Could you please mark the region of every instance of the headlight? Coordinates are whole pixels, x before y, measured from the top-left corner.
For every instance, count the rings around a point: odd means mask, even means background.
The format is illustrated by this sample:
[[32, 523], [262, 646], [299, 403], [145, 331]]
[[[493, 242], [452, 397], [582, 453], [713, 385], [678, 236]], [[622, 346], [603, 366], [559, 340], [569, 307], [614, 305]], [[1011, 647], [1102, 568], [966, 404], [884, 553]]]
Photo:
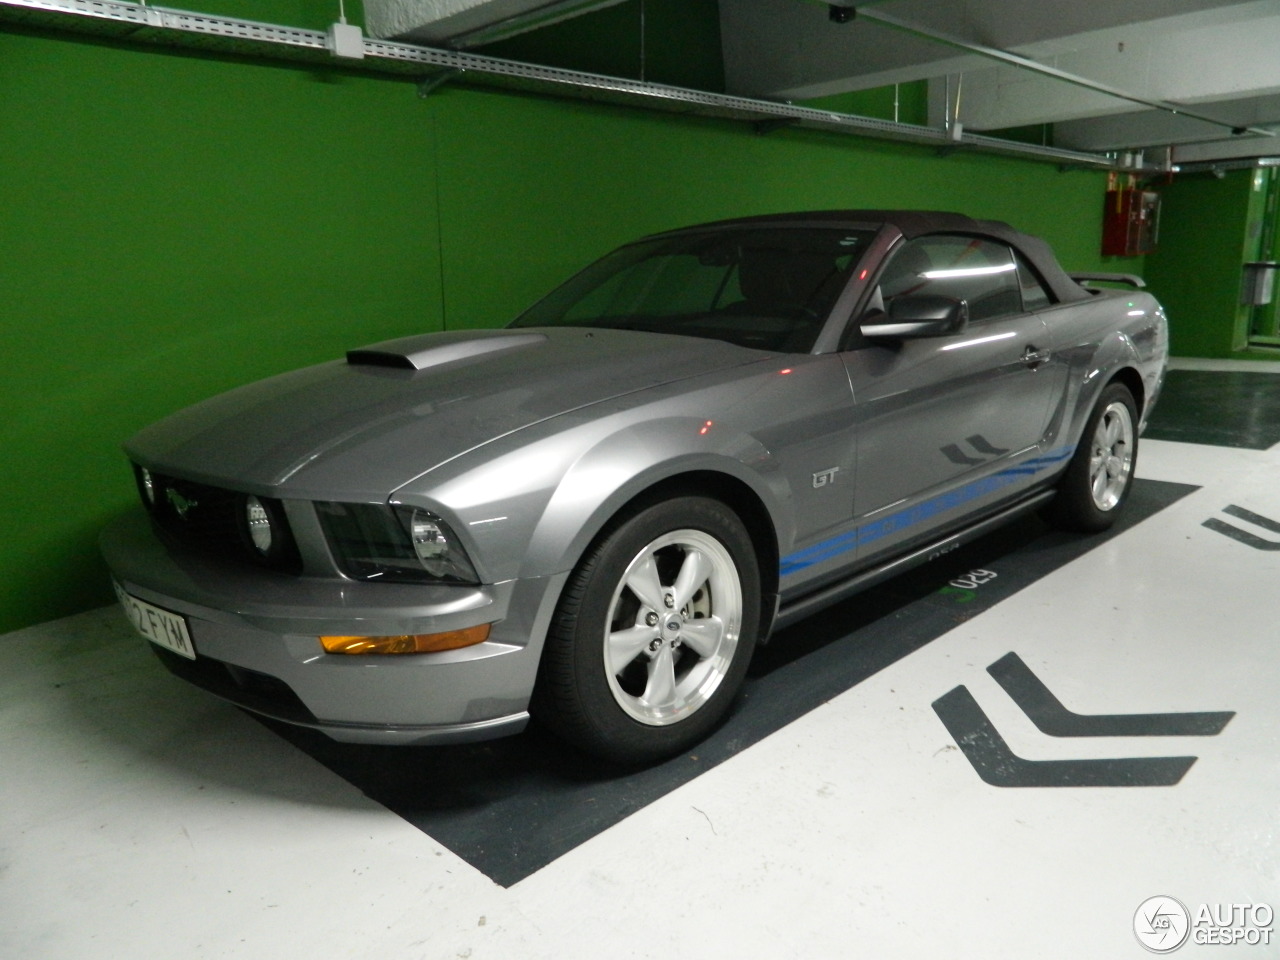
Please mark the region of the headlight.
[[478, 575], [454, 533], [442, 519], [420, 508], [396, 505], [319, 502], [316, 507], [334, 556], [343, 572], [354, 579], [405, 582], [429, 582], [436, 581], [478, 583]]
[[[415, 509], [407, 516], [407, 524], [415, 553], [428, 573], [437, 577], [447, 577], [455, 572], [454, 565], [458, 552], [453, 542], [453, 534], [439, 518], [420, 510]], [[402, 520], [406, 519], [401, 513]]]

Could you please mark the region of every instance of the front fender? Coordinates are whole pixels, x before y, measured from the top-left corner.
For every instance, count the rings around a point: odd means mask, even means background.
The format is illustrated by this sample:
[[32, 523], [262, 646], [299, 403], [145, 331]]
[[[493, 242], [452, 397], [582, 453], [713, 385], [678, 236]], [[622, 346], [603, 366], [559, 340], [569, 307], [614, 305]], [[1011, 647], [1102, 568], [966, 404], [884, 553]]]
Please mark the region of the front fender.
[[772, 537], [790, 543], [794, 529], [794, 504], [790, 483], [775, 454], [752, 430], [764, 423], [759, 396], [739, 379], [715, 382], [694, 393], [662, 390], [641, 404], [619, 401], [575, 412], [499, 440], [428, 473], [395, 492], [393, 500], [422, 506], [440, 514], [462, 539], [484, 582], [553, 575], [571, 570], [593, 538], [626, 503], [657, 484], [685, 475], [713, 473], [747, 488], [773, 522]]
[[685, 417], [641, 423], [604, 439], [575, 463], [550, 499], [531, 540], [526, 560], [528, 573], [540, 569], [560, 571], [571, 569], [608, 522], [633, 500], [657, 486], [684, 477], [708, 488], [708, 474], [728, 479], [746, 487], [776, 525], [769, 533], [775, 544], [790, 537], [776, 527], [790, 528], [793, 502], [788, 482], [771, 452], [749, 434], [728, 433], [709, 442], [707, 436], [716, 429], [703, 421]]

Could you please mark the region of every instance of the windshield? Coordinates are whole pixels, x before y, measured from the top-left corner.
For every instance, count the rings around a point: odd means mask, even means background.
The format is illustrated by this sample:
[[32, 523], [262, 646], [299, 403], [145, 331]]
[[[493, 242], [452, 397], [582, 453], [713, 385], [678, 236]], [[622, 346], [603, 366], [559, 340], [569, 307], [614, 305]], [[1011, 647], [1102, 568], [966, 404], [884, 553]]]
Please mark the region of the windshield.
[[874, 235], [872, 231], [829, 228], [757, 227], [718, 229], [647, 240], [623, 247], [587, 268], [518, 317], [510, 326], [580, 326], [640, 330], [717, 339], [743, 346], [773, 351], [806, 352], [811, 349], [825, 320]]

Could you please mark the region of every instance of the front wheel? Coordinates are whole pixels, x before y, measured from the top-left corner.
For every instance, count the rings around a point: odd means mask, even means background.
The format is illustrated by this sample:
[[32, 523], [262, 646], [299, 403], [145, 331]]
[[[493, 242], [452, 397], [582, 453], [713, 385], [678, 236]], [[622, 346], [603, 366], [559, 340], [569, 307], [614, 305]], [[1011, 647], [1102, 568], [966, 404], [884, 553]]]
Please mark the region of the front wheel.
[[549, 633], [533, 707], [539, 718], [560, 735], [599, 757], [628, 764], [651, 762], [685, 750], [706, 736], [721, 721], [742, 681], [756, 641], [760, 620], [759, 572], [751, 540], [738, 517], [722, 502], [700, 497], [681, 497], [651, 505], [623, 518], [590, 549], [569, 580]]
[[1138, 445], [1136, 404], [1128, 388], [1119, 383], [1111, 383], [1104, 389], [1087, 422], [1081, 439], [1049, 510], [1050, 519], [1063, 528], [1085, 532], [1098, 532], [1110, 527], [1127, 499], [1132, 485]]

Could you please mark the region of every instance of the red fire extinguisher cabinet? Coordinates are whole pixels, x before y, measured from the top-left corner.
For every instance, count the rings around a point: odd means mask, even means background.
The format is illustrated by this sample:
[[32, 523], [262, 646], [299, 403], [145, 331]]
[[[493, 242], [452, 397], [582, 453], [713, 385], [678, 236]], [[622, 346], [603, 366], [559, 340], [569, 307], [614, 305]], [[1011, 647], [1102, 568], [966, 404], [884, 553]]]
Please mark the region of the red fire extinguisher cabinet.
[[1127, 188], [1106, 191], [1103, 224], [1102, 254], [1108, 256], [1137, 256], [1154, 251], [1158, 238], [1160, 196], [1155, 191]]

